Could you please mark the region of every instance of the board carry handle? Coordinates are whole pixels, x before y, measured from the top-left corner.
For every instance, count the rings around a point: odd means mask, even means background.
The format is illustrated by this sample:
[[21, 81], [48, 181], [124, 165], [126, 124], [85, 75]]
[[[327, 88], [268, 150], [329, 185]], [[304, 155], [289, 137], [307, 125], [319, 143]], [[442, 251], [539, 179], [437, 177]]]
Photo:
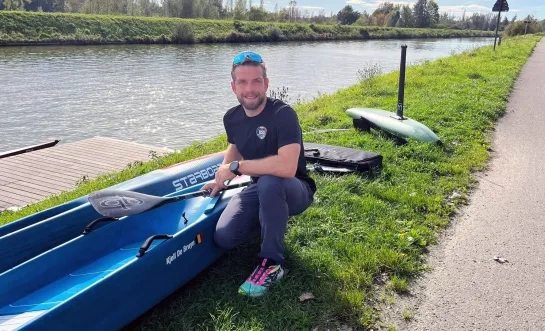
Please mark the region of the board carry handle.
[[160, 234], [158, 235], [154, 235], [148, 238], [142, 246], [140, 247], [139, 252], [136, 256], [137, 257], [142, 257], [149, 248], [153, 241], [156, 240], [160, 240], [164, 239], [167, 240], [172, 238], [174, 236], [165, 234]]
[[103, 222], [110, 222], [119, 220], [117, 218], [107, 217], [104, 217], [96, 219], [87, 225], [82, 233], [84, 235], [85, 235], [91, 232], [92, 228], [97, 224]]

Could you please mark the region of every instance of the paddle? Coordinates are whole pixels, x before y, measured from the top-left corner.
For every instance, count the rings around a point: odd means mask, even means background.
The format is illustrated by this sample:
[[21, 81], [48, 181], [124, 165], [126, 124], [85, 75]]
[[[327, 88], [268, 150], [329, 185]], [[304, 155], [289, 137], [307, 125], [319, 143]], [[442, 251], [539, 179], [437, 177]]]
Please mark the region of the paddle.
[[317, 163], [315, 163], [311, 165], [313, 166], [307, 166], [307, 170], [311, 171], [315, 171], [319, 173], [351, 173], [355, 171], [355, 170], [342, 167], [334, 167], [321, 165]]
[[[115, 190], [109, 190], [108, 189], [95, 192], [90, 194], [88, 199], [90, 203], [98, 213], [104, 216], [114, 218], [118, 218], [144, 212], [161, 206], [167, 203], [184, 200], [184, 199], [202, 196], [208, 196], [211, 191], [199, 191], [172, 197], [160, 197], [131, 191]], [[242, 183], [228, 185], [223, 191], [246, 186], [251, 183], [247, 181]]]

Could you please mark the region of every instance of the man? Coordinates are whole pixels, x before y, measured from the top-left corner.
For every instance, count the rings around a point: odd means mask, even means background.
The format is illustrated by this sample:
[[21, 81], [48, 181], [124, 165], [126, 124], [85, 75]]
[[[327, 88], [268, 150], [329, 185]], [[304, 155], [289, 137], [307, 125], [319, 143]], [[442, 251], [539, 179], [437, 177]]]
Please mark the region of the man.
[[210, 196], [215, 196], [221, 188], [226, 188], [225, 183], [238, 175], [251, 175], [252, 183], [232, 198], [218, 221], [214, 238], [217, 245], [225, 249], [231, 249], [260, 233], [262, 242], [258, 265], [253, 272], [239, 288], [239, 293], [253, 297], [265, 294], [270, 286], [279, 281], [286, 274], [282, 266], [284, 261], [283, 244], [288, 217], [299, 214], [306, 210], [312, 202], [316, 189], [315, 182], [307, 174], [301, 128], [295, 111], [283, 101], [270, 98], [266, 95], [269, 83], [265, 66], [260, 55], [252, 52], [244, 52], [235, 56], [231, 73], [232, 79], [231, 86], [240, 104], [228, 110], [223, 119], [229, 145], [226, 152], [222, 166], [218, 168], [214, 182], [206, 184], [201, 190], [210, 190]]

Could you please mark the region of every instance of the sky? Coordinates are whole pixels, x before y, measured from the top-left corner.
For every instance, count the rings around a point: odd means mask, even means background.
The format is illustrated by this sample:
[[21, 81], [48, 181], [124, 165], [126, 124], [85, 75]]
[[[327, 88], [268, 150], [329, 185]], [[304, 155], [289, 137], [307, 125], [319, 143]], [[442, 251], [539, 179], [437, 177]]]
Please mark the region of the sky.
[[[328, 16], [333, 11], [334, 15], [346, 5], [351, 5], [354, 10], [361, 12], [365, 10], [370, 14], [377, 8], [379, 4], [386, 1], [364, 0], [296, 0], [298, 8], [318, 14], [320, 10], [325, 10]], [[484, 14], [492, 12], [492, 8], [496, 0], [472, 0], [468, 1], [460, 0], [436, 0], [439, 6], [439, 13], [447, 12], [459, 16], [463, 14], [464, 8], [466, 11], [466, 16], [475, 12]], [[521, 19], [530, 14], [539, 19], [545, 19], [545, 1], [541, 0], [507, 0], [510, 10], [506, 13], [501, 13], [510, 19], [517, 14], [517, 19]], [[267, 10], [273, 10], [276, 4], [280, 8], [288, 5], [291, 0], [265, 0], [265, 5]], [[417, 0], [392, 0], [388, 2], [392, 2], [398, 4], [414, 4]], [[258, 0], [252, 2], [259, 2]]]

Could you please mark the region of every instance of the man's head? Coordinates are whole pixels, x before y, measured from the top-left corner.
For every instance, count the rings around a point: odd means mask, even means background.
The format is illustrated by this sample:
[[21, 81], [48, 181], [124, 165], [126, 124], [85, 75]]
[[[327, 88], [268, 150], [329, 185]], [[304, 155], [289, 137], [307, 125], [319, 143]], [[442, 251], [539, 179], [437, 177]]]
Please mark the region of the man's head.
[[247, 110], [251, 111], [256, 110], [265, 103], [269, 80], [266, 73], [266, 68], [260, 55], [252, 52], [242, 52], [234, 57], [231, 75], [232, 79], [231, 85], [232, 89], [241, 105]]

